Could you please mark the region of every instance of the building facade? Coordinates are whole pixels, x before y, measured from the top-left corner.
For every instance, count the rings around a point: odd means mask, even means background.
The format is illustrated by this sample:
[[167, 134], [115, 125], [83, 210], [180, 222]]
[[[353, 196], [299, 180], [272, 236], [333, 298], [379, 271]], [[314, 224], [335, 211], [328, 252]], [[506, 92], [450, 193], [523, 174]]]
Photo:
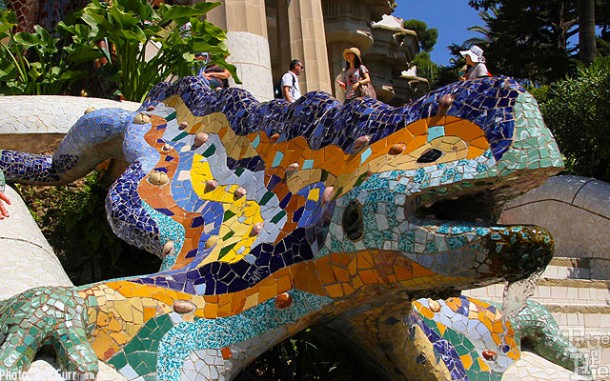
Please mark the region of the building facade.
[[235, 65], [243, 87], [249, 90], [259, 99], [266, 100], [273, 98], [273, 85], [287, 69], [291, 59], [298, 58], [303, 61], [306, 69], [300, 77], [300, 86], [303, 93], [319, 90], [329, 92], [341, 100], [343, 95], [335, 81], [345, 66], [342, 53], [345, 48], [358, 47], [363, 54], [363, 60], [371, 72], [372, 80], [380, 99], [390, 104], [401, 104], [427, 91], [427, 82], [423, 79], [415, 85], [401, 76], [419, 50], [416, 32], [402, 29], [402, 20], [388, 15], [392, 13], [396, 3], [388, 0], [224, 0], [221, 5], [208, 14], [208, 20], [227, 30], [230, 55], [229, 61]]

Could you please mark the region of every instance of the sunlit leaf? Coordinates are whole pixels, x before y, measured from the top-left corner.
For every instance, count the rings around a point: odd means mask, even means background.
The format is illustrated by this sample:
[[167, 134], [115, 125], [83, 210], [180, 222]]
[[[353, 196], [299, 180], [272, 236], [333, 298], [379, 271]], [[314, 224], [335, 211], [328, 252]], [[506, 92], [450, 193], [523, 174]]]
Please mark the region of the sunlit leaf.
[[165, 19], [170, 20], [187, 20], [193, 17], [199, 17], [204, 15], [212, 9], [220, 5], [222, 3], [212, 3], [202, 2], [192, 6], [172, 6], [164, 4], [161, 4], [159, 11], [160, 15]]
[[15, 33], [14, 40], [15, 42], [21, 45], [25, 48], [27, 49], [36, 46], [40, 43], [40, 41], [39, 37], [35, 34], [27, 32], [20, 32], [16, 34]]

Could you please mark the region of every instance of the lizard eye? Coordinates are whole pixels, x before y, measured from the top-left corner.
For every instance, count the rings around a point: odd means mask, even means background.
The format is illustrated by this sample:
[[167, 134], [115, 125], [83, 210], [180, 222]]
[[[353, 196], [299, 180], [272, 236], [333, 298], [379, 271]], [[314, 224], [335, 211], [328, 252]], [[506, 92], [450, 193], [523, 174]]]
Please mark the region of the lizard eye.
[[428, 150], [421, 155], [417, 160], [417, 163], [430, 163], [434, 162], [440, 158], [443, 154], [442, 150], [434, 149], [435, 148]]
[[362, 238], [364, 229], [364, 225], [362, 215], [362, 208], [358, 201], [354, 200], [347, 205], [344, 211], [342, 219], [342, 223], [344, 231], [347, 236], [350, 240], [358, 240]]

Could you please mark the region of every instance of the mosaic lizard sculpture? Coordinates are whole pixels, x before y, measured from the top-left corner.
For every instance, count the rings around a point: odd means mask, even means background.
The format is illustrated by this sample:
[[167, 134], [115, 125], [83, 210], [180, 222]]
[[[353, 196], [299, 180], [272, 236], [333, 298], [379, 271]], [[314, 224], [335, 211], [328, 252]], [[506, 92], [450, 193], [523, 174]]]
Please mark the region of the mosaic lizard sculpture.
[[[343, 105], [326, 93], [309, 93], [292, 105], [278, 100], [260, 104], [248, 92], [235, 88], [212, 93], [201, 79], [191, 77], [155, 86], [137, 113], [114, 109], [95, 110], [84, 115], [69, 132], [53, 157], [0, 150], [0, 165], [9, 180], [35, 184], [64, 184], [84, 175], [104, 157], [122, 157], [132, 164], [110, 189], [106, 201], [109, 222], [119, 237], [164, 259], [160, 272], [71, 288], [37, 287], [0, 304], [0, 370], [26, 369], [41, 344], [51, 342], [69, 370], [95, 374], [98, 359], [112, 365], [128, 380], [230, 380], [248, 363], [275, 344], [313, 324], [329, 324], [360, 341], [381, 365], [391, 362], [392, 378], [421, 377], [462, 379], [456, 368], [480, 379], [496, 379], [519, 354], [510, 323], [493, 309], [494, 324], [487, 335], [496, 345], [495, 356], [479, 352], [482, 348], [458, 346], [453, 353], [447, 340], [418, 332], [431, 324], [425, 299], [412, 303], [413, 299], [442, 291], [458, 290], [521, 279], [543, 268], [552, 258], [552, 240], [546, 230], [533, 226], [503, 226], [493, 224], [504, 203], [561, 170], [563, 163], [553, 138], [544, 125], [535, 100], [510, 78], [488, 78], [451, 84], [399, 109], [366, 98]], [[475, 306], [457, 311], [492, 310], [483, 302], [472, 302]], [[420, 368], [427, 360], [436, 363], [436, 370], [425, 371]], [[413, 319], [410, 324], [395, 325], [407, 316]], [[457, 305], [458, 298], [440, 304]], [[459, 356], [470, 352], [471, 362]]]

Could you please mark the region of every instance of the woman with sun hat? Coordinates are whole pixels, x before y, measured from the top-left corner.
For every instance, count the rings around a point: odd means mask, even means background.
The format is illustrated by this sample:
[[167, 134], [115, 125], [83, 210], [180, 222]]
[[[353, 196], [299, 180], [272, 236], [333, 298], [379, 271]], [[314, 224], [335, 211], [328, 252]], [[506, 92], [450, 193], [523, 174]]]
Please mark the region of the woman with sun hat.
[[345, 70], [343, 71], [342, 80], [337, 80], [337, 82], [345, 91], [345, 101], [347, 101], [357, 97], [362, 96], [361, 89], [362, 86], [370, 83], [371, 81], [368, 69], [362, 63], [360, 52], [359, 48], [351, 47], [343, 51], [343, 56], [346, 62]]
[[464, 79], [473, 79], [478, 78], [487, 77], [491, 76], [485, 64], [486, 61], [481, 48], [476, 45], [472, 45], [469, 50], [461, 51], [460, 50], [460, 54], [466, 59], [466, 64], [469, 68], [466, 74]]

